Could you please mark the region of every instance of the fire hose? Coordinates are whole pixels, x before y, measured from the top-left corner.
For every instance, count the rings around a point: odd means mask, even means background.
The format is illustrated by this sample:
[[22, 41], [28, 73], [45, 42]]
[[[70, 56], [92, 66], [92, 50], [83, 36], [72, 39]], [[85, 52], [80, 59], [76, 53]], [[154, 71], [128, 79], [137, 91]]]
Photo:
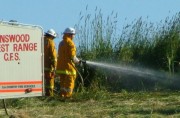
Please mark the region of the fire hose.
[[[71, 64], [73, 67], [77, 72], [80, 77], [81, 81], [82, 88], [84, 85], [84, 80], [81, 74], [78, 69], [74, 66], [75, 65], [71, 63]], [[80, 60], [80, 64], [83, 63], [81, 64], [86, 64], [86, 61], [84, 60]]]

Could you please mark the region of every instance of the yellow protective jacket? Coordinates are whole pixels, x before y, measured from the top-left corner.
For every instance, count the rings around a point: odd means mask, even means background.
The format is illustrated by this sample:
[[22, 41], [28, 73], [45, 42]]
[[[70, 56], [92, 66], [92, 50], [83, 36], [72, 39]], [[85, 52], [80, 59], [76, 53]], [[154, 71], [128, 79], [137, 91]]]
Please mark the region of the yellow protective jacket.
[[75, 55], [76, 57], [76, 48], [74, 43], [71, 38], [66, 35], [64, 35], [63, 38], [63, 40], [59, 43], [58, 52], [57, 70], [56, 73], [59, 74], [72, 75], [76, 75], [76, 71], [74, 67], [75, 65], [72, 60]]
[[44, 70], [50, 72], [54, 71], [57, 65], [57, 54], [54, 41], [53, 38], [47, 37], [45, 35], [44, 40]]

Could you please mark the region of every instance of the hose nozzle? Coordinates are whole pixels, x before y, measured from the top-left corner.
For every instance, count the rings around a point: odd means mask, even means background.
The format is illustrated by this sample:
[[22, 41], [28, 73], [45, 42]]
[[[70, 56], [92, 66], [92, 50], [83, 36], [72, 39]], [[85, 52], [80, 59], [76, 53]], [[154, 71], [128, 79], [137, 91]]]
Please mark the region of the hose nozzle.
[[80, 64], [86, 64], [86, 61], [84, 60], [80, 60]]

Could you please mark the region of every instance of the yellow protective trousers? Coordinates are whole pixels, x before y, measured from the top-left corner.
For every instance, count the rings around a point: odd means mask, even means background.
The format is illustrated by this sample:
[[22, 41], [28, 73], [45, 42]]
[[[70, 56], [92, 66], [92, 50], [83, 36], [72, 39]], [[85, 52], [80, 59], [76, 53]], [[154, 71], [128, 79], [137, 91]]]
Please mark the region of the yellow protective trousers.
[[60, 74], [60, 97], [68, 98], [72, 96], [73, 90], [74, 89], [76, 76], [74, 75], [70, 75]]
[[45, 72], [45, 96], [54, 96], [54, 73], [52, 72]]

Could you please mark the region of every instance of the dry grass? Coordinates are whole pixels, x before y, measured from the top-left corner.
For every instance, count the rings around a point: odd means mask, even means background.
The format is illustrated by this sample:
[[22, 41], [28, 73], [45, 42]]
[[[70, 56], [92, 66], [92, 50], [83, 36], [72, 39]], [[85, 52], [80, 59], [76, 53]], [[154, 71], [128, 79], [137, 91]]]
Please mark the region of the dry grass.
[[[69, 100], [64, 101], [57, 98], [50, 99], [42, 97], [40, 98], [33, 98], [17, 99], [17, 101], [15, 101], [22, 105], [10, 105], [8, 102], [8, 106], [7, 104], [9, 114], [14, 116], [16, 118], [121, 118], [119, 117], [126, 118], [139, 118], [144, 117], [148, 118], [157, 117], [162, 118], [166, 117], [171, 118], [176, 118], [180, 117], [180, 93], [178, 92], [138, 92], [134, 93], [122, 92], [120, 93], [113, 93], [109, 94], [109, 96], [104, 99], [82, 99], [76, 98]], [[0, 114], [0, 118], [8, 118], [8, 116], [3, 115], [3, 109], [2, 108]], [[9, 102], [13, 102], [11, 101], [9, 100]]]

